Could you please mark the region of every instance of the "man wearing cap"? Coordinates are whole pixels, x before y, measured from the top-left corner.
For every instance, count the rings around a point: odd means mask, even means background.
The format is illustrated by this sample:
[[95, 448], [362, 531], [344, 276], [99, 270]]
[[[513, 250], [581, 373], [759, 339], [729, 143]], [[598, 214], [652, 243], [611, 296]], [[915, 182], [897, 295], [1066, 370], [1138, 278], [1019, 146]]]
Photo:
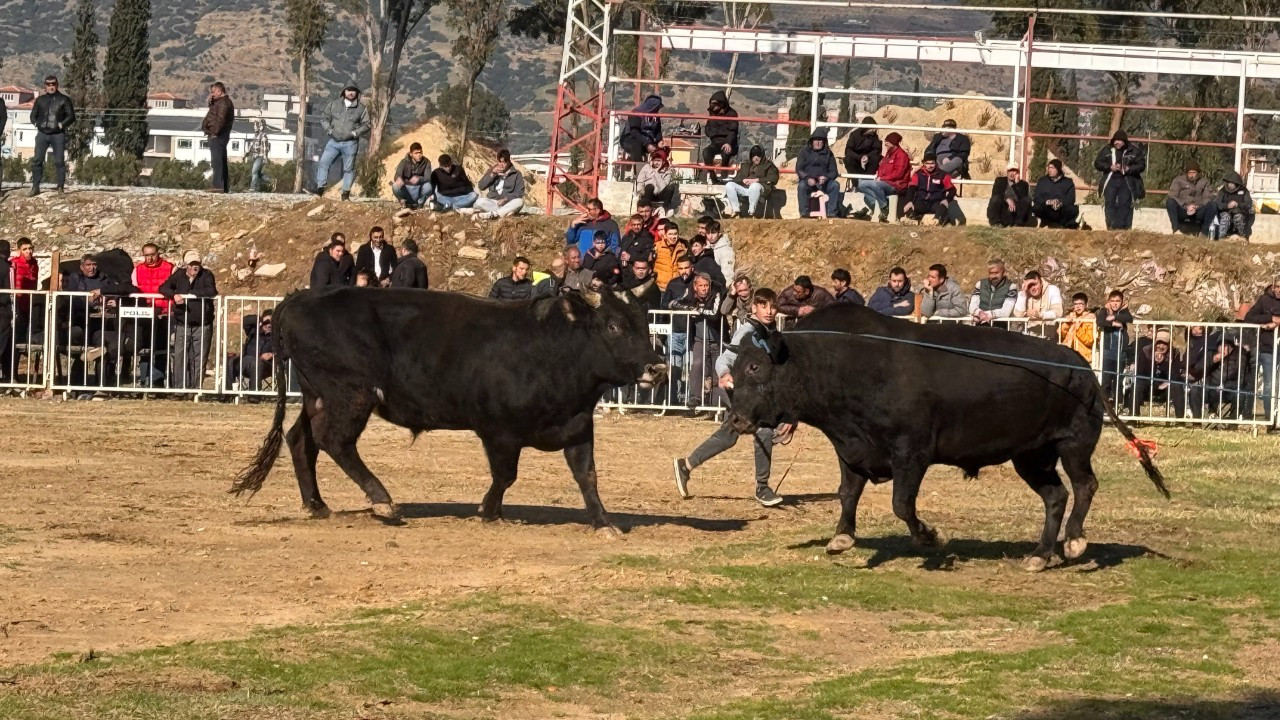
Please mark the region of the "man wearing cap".
[[1207, 209], [1212, 197], [1212, 189], [1207, 179], [1202, 175], [1200, 165], [1194, 160], [1190, 160], [1186, 165], [1184, 174], [1175, 177], [1170, 186], [1165, 205], [1170, 221], [1172, 234], [1177, 234], [1189, 225], [1194, 226], [1194, 233], [1207, 233]]
[[[733, 178], [725, 184], [725, 204], [730, 213], [740, 218], [754, 217], [761, 198], [770, 196], [776, 186], [779, 178], [779, 171], [775, 164], [767, 158], [762, 146], [756, 145], [749, 150], [750, 162], [742, 164]], [[749, 203], [745, 212], [741, 208], [740, 200], [744, 195]]]
[[172, 301], [172, 342], [170, 356], [170, 388], [199, 389], [203, 384], [210, 348], [214, 341], [213, 324], [215, 317], [214, 300], [218, 293], [213, 273], [202, 266], [201, 254], [195, 250], [187, 250], [183, 256], [183, 264], [159, 289], [160, 294]]
[[342, 187], [342, 200], [350, 199], [350, 190], [355, 178], [355, 161], [360, 139], [367, 137], [371, 128], [371, 123], [367, 109], [359, 100], [359, 89], [352, 83], [344, 88], [340, 97], [333, 100], [326, 108], [321, 117], [321, 125], [329, 136], [317, 166], [315, 195], [323, 195], [328, 179], [330, 168], [337, 158], [341, 155], [343, 172]]
[[1095, 168], [1102, 173], [1098, 188], [1103, 197], [1107, 230], [1126, 230], [1131, 229], [1135, 204], [1146, 196], [1142, 175], [1146, 167], [1146, 154], [1141, 147], [1129, 142], [1127, 134], [1119, 129], [1113, 136], [1109, 145], [1100, 150], [1095, 160]]
[[948, 118], [942, 122], [942, 132], [935, 134], [925, 152], [935, 155], [939, 167], [953, 178], [969, 179], [969, 158], [971, 151], [971, 141], [968, 136], [955, 132], [957, 125], [955, 120]]
[[1048, 162], [1045, 176], [1039, 179], [1035, 187], [1034, 200], [1034, 214], [1040, 221], [1040, 227], [1072, 229], [1079, 229], [1079, 209], [1076, 199], [1075, 186], [1073, 180], [1064, 174], [1062, 161], [1055, 158]]
[[911, 172], [911, 160], [906, 151], [901, 147], [902, 137], [898, 132], [890, 132], [885, 139], [885, 150], [874, 180], [860, 182], [857, 189], [864, 195], [865, 209], [854, 215], [855, 218], [869, 220], [879, 207], [879, 222], [887, 223], [889, 205], [888, 196], [904, 192], [910, 182]]
[[44, 160], [48, 151], [52, 150], [57, 182], [56, 189], [60, 192], [64, 191], [65, 175], [65, 131], [76, 119], [73, 103], [69, 97], [59, 91], [59, 81], [55, 75], [49, 75], [44, 79], [45, 93], [34, 101], [28, 120], [37, 131], [32, 162], [32, 181], [31, 196], [39, 195], [43, 175]]
[[997, 177], [993, 183], [992, 192], [987, 211], [989, 225], [998, 227], [1021, 227], [1034, 226], [1029, 184], [1020, 178], [1020, 169], [1015, 166], [1009, 166], [1004, 177]]

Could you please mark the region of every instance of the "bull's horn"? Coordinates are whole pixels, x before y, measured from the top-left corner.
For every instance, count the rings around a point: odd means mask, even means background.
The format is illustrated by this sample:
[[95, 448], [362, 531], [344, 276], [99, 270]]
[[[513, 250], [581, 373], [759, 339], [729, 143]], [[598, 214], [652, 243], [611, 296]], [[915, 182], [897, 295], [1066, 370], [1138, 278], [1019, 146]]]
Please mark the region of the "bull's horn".
[[623, 291], [617, 291], [612, 291], [615, 296], [626, 304], [630, 304], [630, 293]]
[[593, 308], [599, 308], [602, 302], [602, 297], [600, 293], [586, 288], [584, 288], [580, 291], [584, 300]]

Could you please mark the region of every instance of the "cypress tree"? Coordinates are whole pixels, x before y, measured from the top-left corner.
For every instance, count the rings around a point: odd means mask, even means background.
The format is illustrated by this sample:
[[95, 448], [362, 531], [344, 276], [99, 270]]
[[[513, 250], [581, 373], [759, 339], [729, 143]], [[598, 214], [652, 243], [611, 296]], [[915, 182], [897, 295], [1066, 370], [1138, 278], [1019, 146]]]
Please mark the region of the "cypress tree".
[[148, 142], [148, 128], [146, 120], [146, 103], [151, 65], [149, 54], [149, 24], [151, 16], [151, 0], [116, 0], [108, 28], [108, 47], [103, 78], [103, 86], [108, 112], [102, 121], [107, 141], [116, 155], [142, 157]]
[[[804, 56], [797, 74], [794, 86], [800, 89], [793, 96], [789, 111], [789, 119], [795, 121], [810, 122], [811, 98], [810, 90], [814, 68], [812, 56]], [[789, 125], [786, 149], [786, 157], [796, 157], [799, 151], [809, 139], [811, 132], [802, 125]]]
[[93, 0], [79, 0], [77, 7], [75, 33], [71, 54], [63, 58], [64, 69], [62, 78], [65, 85], [65, 91], [73, 102], [77, 113], [77, 120], [67, 132], [67, 154], [72, 161], [76, 161], [88, 155], [98, 117], [88, 109], [100, 106], [100, 87], [98, 81], [98, 51], [100, 42], [96, 29], [96, 11]]

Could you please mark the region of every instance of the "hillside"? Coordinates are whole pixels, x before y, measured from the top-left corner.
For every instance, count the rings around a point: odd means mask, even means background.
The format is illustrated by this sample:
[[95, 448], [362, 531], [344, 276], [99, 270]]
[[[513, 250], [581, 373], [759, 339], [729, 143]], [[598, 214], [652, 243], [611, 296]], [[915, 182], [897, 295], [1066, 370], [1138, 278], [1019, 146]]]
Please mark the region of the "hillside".
[[[56, 249], [68, 257], [118, 246], [137, 256], [144, 241], [155, 241], [171, 259], [190, 247], [202, 251], [224, 294], [277, 295], [306, 285], [312, 261], [332, 231], [342, 231], [358, 245], [374, 224], [387, 228], [393, 244], [412, 236], [419, 242], [434, 287], [483, 294], [517, 254], [529, 256], [542, 269], [561, 248], [566, 217], [527, 216], [483, 224], [458, 215], [436, 216], [419, 213], [396, 219], [395, 203], [384, 201], [335, 202], [299, 196], [237, 195], [222, 197], [187, 191], [132, 190], [127, 193], [75, 190], [63, 196], [47, 195], [32, 199], [11, 194], [0, 202], [0, 237], [32, 236], [40, 252]], [[968, 286], [984, 275], [990, 257], [1003, 257], [1016, 274], [1035, 267], [1066, 291], [1085, 290], [1095, 299], [1114, 286], [1130, 292], [1132, 306], [1147, 317], [1191, 319], [1233, 314], [1239, 303], [1251, 301], [1280, 269], [1280, 255], [1249, 246], [1142, 233], [997, 230], [985, 227], [949, 228], [910, 228], [841, 221], [728, 221], [727, 227], [737, 249], [739, 268], [763, 285], [778, 288], [805, 273], [824, 283], [834, 266], [848, 267], [858, 288], [869, 294], [895, 264], [907, 268], [915, 285], [931, 262], [944, 262], [957, 280]], [[264, 254], [263, 264], [284, 266], [276, 277], [249, 277], [245, 257], [252, 246]]]

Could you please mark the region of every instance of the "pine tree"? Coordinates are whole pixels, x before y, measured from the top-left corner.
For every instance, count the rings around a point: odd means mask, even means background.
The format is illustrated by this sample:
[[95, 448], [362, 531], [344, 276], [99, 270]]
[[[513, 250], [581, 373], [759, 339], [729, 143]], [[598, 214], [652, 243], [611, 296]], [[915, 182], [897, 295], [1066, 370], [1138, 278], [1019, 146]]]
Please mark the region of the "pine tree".
[[[851, 103], [851, 95], [848, 93], [843, 93], [841, 97], [838, 116], [838, 123], [849, 123], [853, 122], [853, 113]], [[850, 88], [852, 84], [852, 63], [851, 59], [846, 59], [844, 66], [844, 74], [842, 86], [846, 90]]]
[[63, 57], [63, 70], [62, 77], [66, 92], [76, 108], [77, 120], [67, 131], [66, 153], [72, 161], [77, 161], [88, 155], [98, 116], [88, 110], [99, 106], [101, 90], [98, 81], [98, 53], [100, 41], [96, 31], [96, 12], [93, 0], [78, 0], [74, 41], [71, 55]]
[[502, 26], [508, 15], [510, 4], [508, 0], [444, 0], [450, 12], [445, 22], [459, 33], [452, 44], [452, 56], [455, 64], [463, 70], [463, 84], [466, 89], [460, 143], [460, 161], [465, 157], [468, 145], [475, 89], [479, 76], [487, 65], [494, 49]]
[[[794, 86], [801, 89], [794, 94], [789, 108], [789, 119], [795, 121], [810, 122], [811, 100], [811, 89], [814, 65], [812, 56], [803, 56]], [[809, 130], [800, 125], [790, 125], [787, 138], [786, 151], [786, 157], [795, 157], [807, 141], [810, 135]]]
[[148, 128], [146, 118], [146, 103], [151, 65], [149, 54], [149, 24], [151, 16], [151, 0], [116, 0], [108, 28], [108, 46], [103, 78], [103, 87], [107, 111], [103, 123], [107, 142], [117, 156], [142, 157], [148, 142]]
[[922, 105], [922, 98], [918, 95], [921, 91], [921, 85], [919, 75], [914, 79], [912, 92], [917, 94], [911, 98], [911, 107], [920, 108]]

